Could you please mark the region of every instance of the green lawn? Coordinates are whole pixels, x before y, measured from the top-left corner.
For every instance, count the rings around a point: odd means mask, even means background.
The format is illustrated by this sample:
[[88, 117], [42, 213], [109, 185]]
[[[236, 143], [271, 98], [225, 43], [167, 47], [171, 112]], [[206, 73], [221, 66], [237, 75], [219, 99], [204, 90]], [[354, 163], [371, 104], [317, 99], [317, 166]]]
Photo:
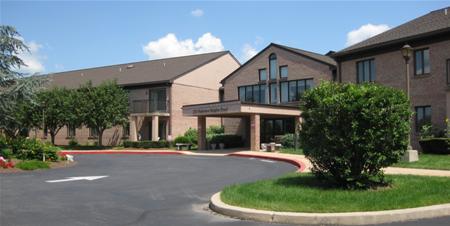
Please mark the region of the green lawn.
[[292, 154], [296, 154], [303, 155], [303, 150], [300, 148], [296, 149], [292, 148], [282, 148], [280, 151], [280, 153]]
[[327, 187], [323, 184], [319, 182], [310, 174], [304, 174], [292, 173], [277, 179], [265, 180], [239, 185], [233, 185], [225, 188], [222, 192], [221, 197], [224, 202], [231, 205], [266, 210], [297, 212], [339, 212], [372, 211], [417, 207], [450, 202], [450, 178], [436, 177], [410, 176], [386, 176], [393, 181], [392, 186], [375, 190], [345, 190]]
[[46, 169], [50, 168], [49, 163], [36, 160], [26, 160], [24, 161], [18, 162], [15, 167], [16, 167], [23, 170], [31, 170], [42, 169]]
[[392, 166], [396, 167], [415, 168], [431, 169], [435, 169], [450, 170], [450, 155], [425, 154], [420, 154], [419, 157], [419, 161], [415, 162], [408, 163], [406, 162], [401, 162], [394, 165]]

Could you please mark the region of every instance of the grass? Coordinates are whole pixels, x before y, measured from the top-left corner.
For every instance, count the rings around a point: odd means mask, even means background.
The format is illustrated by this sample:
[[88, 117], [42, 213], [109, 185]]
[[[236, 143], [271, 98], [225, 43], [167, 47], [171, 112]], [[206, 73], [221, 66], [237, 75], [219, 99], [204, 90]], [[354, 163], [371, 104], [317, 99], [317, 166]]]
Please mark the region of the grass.
[[293, 148], [282, 148], [280, 151], [280, 153], [293, 154], [303, 155], [304, 154], [302, 149], [300, 148], [295, 149]]
[[450, 155], [427, 154], [426, 154], [420, 154], [419, 157], [419, 161], [415, 162], [401, 162], [394, 165], [392, 166], [397, 167], [414, 168], [433, 169], [450, 170]]
[[46, 169], [50, 168], [49, 164], [46, 162], [44, 162], [36, 160], [27, 160], [19, 162], [18, 162], [15, 167], [24, 170], [29, 170], [42, 169]]
[[264, 210], [299, 212], [339, 212], [372, 211], [408, 208], [447, 203], [450, 203], [450, 179], [441, 177], [407, 176], [402, 175], [390, 176], [386, 176], [393, 182], [391, 187], [382, 188], [375, 190], [346, 190], [328, 187], [316, 180], [314, 176], [310, 174], [304, 174], [292, 173], [277, 179], [265, 180], [239, 185], [233, 185], [225, 188], [221, 193], [221, 197], [224, 202], [231, 205]]

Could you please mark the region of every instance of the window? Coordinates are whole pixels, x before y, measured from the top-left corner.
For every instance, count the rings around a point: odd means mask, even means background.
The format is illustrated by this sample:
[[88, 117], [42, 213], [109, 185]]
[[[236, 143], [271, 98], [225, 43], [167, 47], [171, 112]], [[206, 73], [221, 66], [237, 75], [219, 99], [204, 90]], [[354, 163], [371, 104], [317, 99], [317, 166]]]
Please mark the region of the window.
[[288, 76], [288, 66], [280, 66], [280, 78], [287, 78]]
[[281, 103], [285, 103], [289, 102], [289, 82], [281, 82], [280, 85], [280, 101]]
[[365, 60], [357, 62], [357, 82], [360, 83], [367, 82], [371, 82], [375, 81], [375, 68], [374, 59], [368, 59], [370, 60]]
[[241, 101], [245, 101], [245, 88], [246, 88], [244, 85], [243, 87], [239, 87], [238, 89], [239, 95], [239, 100]]
[[415, 108], [416, 118], [416, 131], [420, 131], [423, 125], [430, 124], [431, 122], [431, 106], [419, 106]]
[[295, 80], [287, 82], [281, 82], [280, 84], [281, 98], [281, 102], [283, 103], [288, 102], [299, 101], [304, 92], [314, 87], [314, 84], [313, 79], [306, 79], [302, 80]]
[[271, 85], [270, 83], [270, 102], [271, 104], [275, 104], [278, 103], [277, 96], [277, 85], [276, 83], [272, 83]]
[[429, 51], [429, 50], [430, 49], [421, 49], [423, 50], [419, 50], [415, 51], [414, 57], [415, 61], [415, 75], [421, 75], [430, 73]]
[[263, 69], [259, 69], [259, 80], [262, 81], [266, 81], [267, 79], [267, 72], [265, 68]]
[[94, 137], [98, 137], [98, 132], [97, 128], [89, 128], [89, 137], [96, 138]]
[[265, 97], [265, 85], [261, 84], [262, 85], [256, 85], [242, 86], [238, 88], [239, 96], [239, 100], [243, 102], [263, 103], [265, 103], [266, 98]]
[[165, 112], [167, 111], [166, 104], [166, 89], [164, 88], [160, 88], [156, 89], [152, 89], [149, 91], [150, 99], [150, 112]]
[[278, 70], [277, 63], [277, 58], [275, 54], [271, 54], [269, 57], [270, 76], [271, 81], [272, 80], [275, 80], [277, 77], [277, 68]]
[[71, 138], [76, 136], [76, 130], [75, 126], [68, 125], [67, 128], [67, 137], [70, 137]]

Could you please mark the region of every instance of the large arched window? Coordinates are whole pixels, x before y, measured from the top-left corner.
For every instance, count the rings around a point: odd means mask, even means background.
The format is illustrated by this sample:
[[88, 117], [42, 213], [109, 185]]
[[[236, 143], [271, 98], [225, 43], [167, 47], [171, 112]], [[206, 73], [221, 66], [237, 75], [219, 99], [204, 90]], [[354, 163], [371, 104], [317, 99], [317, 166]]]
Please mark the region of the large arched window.
[[277, 58], [276, 53], [275, 55], [274, 53], [270, 55], [269, 58], [270, 75], [270, 77], [271, 81], [273, 79], [274, 81], [277, 77]]

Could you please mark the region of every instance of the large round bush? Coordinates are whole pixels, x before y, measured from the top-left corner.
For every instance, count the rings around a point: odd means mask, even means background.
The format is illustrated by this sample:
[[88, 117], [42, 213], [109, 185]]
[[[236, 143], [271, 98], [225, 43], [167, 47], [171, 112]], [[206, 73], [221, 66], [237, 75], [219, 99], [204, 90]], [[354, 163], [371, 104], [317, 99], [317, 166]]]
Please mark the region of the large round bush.
[[329, 180], [336, 185], [348, 188], [364, 188], [376, 186], [385, 183], [382, 168], [397, 162], [404, 153], [407, 147], [407, 140], [410, 129], [409, 122], [411, 115], [408, 99], [402, 91], [375, 84], [340, 84], [329, 82], [325, 82], [307, 93], [303, 97], [304, 101], [301, 107], [303, 120], [300, 136], [305, 155], [313, 164], [313, 173], [320, 178]]

